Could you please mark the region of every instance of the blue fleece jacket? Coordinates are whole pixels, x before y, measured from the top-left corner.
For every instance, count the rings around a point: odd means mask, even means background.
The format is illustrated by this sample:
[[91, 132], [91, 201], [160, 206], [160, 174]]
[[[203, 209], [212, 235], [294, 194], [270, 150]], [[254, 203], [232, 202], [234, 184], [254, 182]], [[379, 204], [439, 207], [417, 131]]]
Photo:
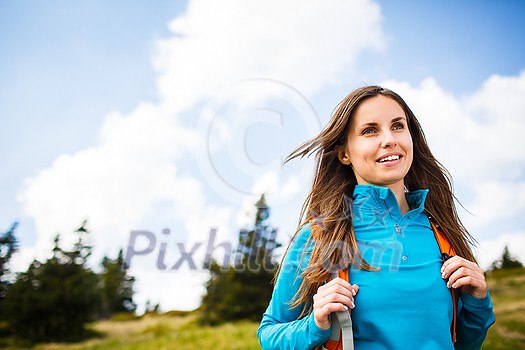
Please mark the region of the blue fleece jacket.
[[[365, 260], [381, 270], [377, 272], [368, 272], [350, 267], [350, 279], [353, 284], [358, 284], [360, 289], [355, 299], [356, 308], [352, 310], [355, 349], [405, 349], [409, 346], [421, 349], [454, 349], [450, 332], [453, 310], [451, 295], [441, 277], [440, 269], [442, 264], [440, 252], [424, 210], [424, 205], [428, 189], [406, 193], [411, 210], [403, 216], [393, 193], [389, 188], [369, 185], [356, 185], [353, 197], [353, 221], [359, 249]], [[307, 244], [312, 231], [309, 225], [305, 225], [296, 236], [285, 257], [268, 307], [257, 333], [263, 349], [311, 349], [324, 343], [331, 334], [331, 330], [323, 330], [316, 326], [312, 314], [299, 320], [300, 308], [290, 309], [289, 305], [302, 281], [300, 275], [308, 263], [313, 244]], [[455, 345], [455, 349], [479, 349], [494, 318], [490, 296], [480, 299], [464, 294], [460, 294], [458, 326], [458, 341]]]

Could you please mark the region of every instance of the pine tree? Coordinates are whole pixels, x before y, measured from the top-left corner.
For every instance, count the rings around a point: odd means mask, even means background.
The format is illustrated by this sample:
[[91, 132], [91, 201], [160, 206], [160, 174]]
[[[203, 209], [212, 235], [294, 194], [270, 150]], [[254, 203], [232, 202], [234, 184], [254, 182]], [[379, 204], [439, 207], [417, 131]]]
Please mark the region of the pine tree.
[[87, 260], [91, 253], [91, 247], [84, 243], [83, 234], [87, 232], [84, 225], [76, 231], [79, 235], [78, 240], [71, 251], [64, 250], [60, 246], [59, 236], [55, 237], [52, 257], [43, 263], [35, 260], [31, 263], [27, 271], [18, 275], [5, 300], [6, 319], [14, 334], [18, 337], [35, 341], [51, 341], [74, 340], [83, 336], [85, 332], [84, 325], [94, 319], [100, 304], [97, 275], [86, 266]]
[[271, 227], [266, 223], [271, 213], [263, 194], [255, 205], [257, 209], [252, 229], [240, 229], [239, 234], [237, 256], [233, 264], [226, 268], [212, 261], [210, 268], [210, 278], [206, 286], [206, 293], [202, 300], [201, 309], [201, 321], [208, 324], [217, 324], [222, 322], [243, 319], [259, 321], [272, 294], [272, 282], [277, 265], [273, 258], [273, 251], [280, 246], [276, 241], [277, 229]]
[[127, 274], [127, 273], [122, 250], [121, 248], [116, 259], [111, 259], [107, 257], [103, 258], [102, 263], [103, 271], [100, 277], [101, 283], [102, 305], [101, 315], [103, 318], [107, 318], [116, 313], [123, 312], [131, 313], [135, 311], [136, 305], [133, 301], [133, 286], [135, 278]]
[[18, 244], [17, 240], [15, 236], [15, 231], [18, 225], [18, 221], [12, 224], [9, 230], [3, 233], [0, 233], [0, 319], [4, 319], [4, 312], [3, 314], [4, 307], [1, 307], [2, 303], [6, 296], [11, 285], [9, 263], [12, 256], [18, 249]]
[[523, 267], [523, 265], [520, 261], [513, 257], [510, 253], [507, 245], [506, 245], [502, 254], [502, 255], [501, 259], [499, 259], [493, 262], [492, 266], [492, 270], [504, 269], [520, 267]]

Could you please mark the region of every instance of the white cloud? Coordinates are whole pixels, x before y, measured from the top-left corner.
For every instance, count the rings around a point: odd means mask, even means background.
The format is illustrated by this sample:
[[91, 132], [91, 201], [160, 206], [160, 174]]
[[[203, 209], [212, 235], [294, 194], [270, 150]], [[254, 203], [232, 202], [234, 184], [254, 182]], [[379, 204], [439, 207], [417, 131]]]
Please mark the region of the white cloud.
[[357, 56], [365, 50], [385, 50], [385, 40], [381, 30], [381, 16], [379, 6], [368, 0], [324, 2], [320, 0], [300, 1], [213, 1], [194, 0], [188, 4], [186, 13], [171, 22], [170, 27], [175, 36], [159, 43], [155, 67], [160, 72], [158, 81], [161, 95], [175, 110], [183, 110], [192, 106], [201, 99], [207, 99], [224, 85], [248, 78], [263, 77], [283, 81], [307, 95], [317, 92], [324, 86], [338, 80], [341, 74], [351, 76]]
[[[255, 195], [244, 197], [242, 208], [239, 212], [237, 219], [238, 226], [244, 227], [248, 227], [253, 224], [254, 219], [256, 212], [255, 203], [259, 200], [260, 195], [264, 194], [266, 202], [270, 208], [274, 212], [289, 206], [290, 202], [293, 202], [292, 207], [301, 205], [297, 203], [297, 199], [304, 199], [306, 195], [305, 188], [301, 184], [301, 180], [293, 174], [283, 179], [280, 172], [273, 171], [262, 174], [256, 178], [251, 191]], [[275, 213], [271, 216], [278, 216], [278, 213]]]
[[[198, 127], [206, 137], [201, 152], [197, 157], [201, 172], [210, 186], [224, 197], [234, 203], [242, 202], [248, 196], [261, 194], [260, 189], [252, 185], [264, 174], [273, 173], [278, 174], [280, 184], [292, 175], [298, 176], [302, 187], [308, 186], [311, 173], [306, 162], [294, 163], [294, 167], [289, 165], [283, 166], [283, 162], [288, 152], [307, 139], [314, 137], [322, 128], [317, 114], [305, 96], [292, 87], [280, 81], [269, 79], [248, 79], [226, 87], [204, 106]], [[272, 204], [281, 204], [291, 199], [280, 196]]]
[[174, 161], [183, 152], [188, 152], [193, 143], [190, 139], [192, 132], [174, 124], [155, 107], [141, 105], [134, 112], [127, 116], [112, 114], [108, 117], [102, 129], [100, 141], [97, 145], [72, 155], [63, 155], [56, 159], [52, 166], [27, 181], [20, 198], [27, 213], [34, 218], [38, 235], [38, 247], [49, 247], [51, 236], [59, 232], [63, 235], [65, 244], [71, 243], [75, 237], [68, 234], [87, 218], [97, 246], [116, 248], [123, 245], [130, 230], [142, 226], [145, 218], [163, 217], [157, 210], [162, 210], [165, 215], [180, 219], [189, 218], [204, 205], [199, 181], [182, 173]]
[[276, 202], [283, 199], [292, 197], [296, 194], [301, 190], [300, 185], [299, 179], [295, 176], [291, 176], [287, 178], [285, 182], [281, 184], [279, 181], [279, 175], [275, 172], [267, 172], [269, 173], [262, 174], [256, 181], [253, 187], [253, 193], [268, 193], [270, 201]]
[[[161, 302], [164, 309], [175, 308], [187, 309], [197, 306], [206, 274], [188, 271], [162, 272], [154, 270], [160, 243], [167, 243], [167, 266], [177, 260], [176, 241], [190, 247], [196, 242], [205, 242], [211, 227], [218, 227], [219, 240], [231, 240], [233, 212], [239, 208], [210, 192], [214, 186], [208, 175], [198, 171], [190, 156], [200, 157], [210, 152], [205, 148], [207, 141], [202, 129], [196, 129], [195, 117], [202, 114], [202, 103], [213, 100], [215, 94], [225, 87], [244, 79], [259, 78], [280, 83], [285, 89], [273, 89], [264, 84], [246, 92], [241, 101], [242, 108], [260, 108], [261, 101], [280, 98], [300, 115], [305, 110], [293, 103], [290, 88], [305, 98], [338, 80], [342, 76], [352, 76], [355, 60], [365, 50], [381, 50], [385, 49], [379, 6], [367, 0], [323, 2], [319, 0], [307, 2], [251, 1], [212, 1], [195, 0], [189, 2], [186, 13], [171, 22], [172, 37], [160, 42], [154, 60], [158, 74], [159, 104], [141, 102], [130, 114], [110, 113], [102, 125], [97, 142], [91, 147], [71, 155], [62, 155], [48, 168], [27, 180], [19, 198], [27, 214], [34, 219], [38, 237], [35, 246], [26, 248], [38, 257], [49, 250], [53, 234], [61, 232], [67, 245], [75, 239], [69, 233], [87, 218], [97, 254], [115, 254], [117, 249], [126, 245], [131, 229], [148, 229], [156, 235], [157, 245], [151, 255], [133, 260], [131, 273], [137, 277], [138, 301]], [[267, 174], [255, 186], [250, 178], [244, 188], [280, 191], [275, 196], [297, 193], [297, 178], [282, 176], [277, 179]], [[236, 133], [235, 124], [222, 124], [220, 143], [211, 149], [218, 149]], [[286, 130], [292, 130], [285, 119], [284, 127], [273, 135], [287, 139]], [[174, 232], [168, 239], [159, 232], [166, 226]], [[254, 150], [251, 158], [254, 164], [262, 155]], [[251, 132], [248, 124], [241, 132], [247, 135]], [[263, 163], [275, 164], [261, 157]], [[281, 169], [264, 169], [270, 173]]]
[[500, 221], [506, 221], [513, 218], [522, 217], [525, 212], [525, 181], [504, 181], [492, 180], [490, 181], [473, 181], [473, 187], [478, 189], [474, 194], [473, 198], [468, 201], [468, 210], [475, 216], [469, 220], [477, 227], [483, 226]]
[[387, 81], [384, 85], [400, 93], [411, 107], [422, 124], [432, 149], [438, 158], [458, 177], [467, 182], [473, 179], [482, 180], [499, 179], [516, 180], [525, 174], [525, 153], [520, 150], [524, 147], [519, 143], [525, 133], [525, 98], [525, 71], [518, 76], [503, 77], [495, 75], [490, 77], [479, 90], [470, 95], [456, 96], [446, 91], [432, 78], [425, 79], [418, 87], [412, 87], [406, 83]]

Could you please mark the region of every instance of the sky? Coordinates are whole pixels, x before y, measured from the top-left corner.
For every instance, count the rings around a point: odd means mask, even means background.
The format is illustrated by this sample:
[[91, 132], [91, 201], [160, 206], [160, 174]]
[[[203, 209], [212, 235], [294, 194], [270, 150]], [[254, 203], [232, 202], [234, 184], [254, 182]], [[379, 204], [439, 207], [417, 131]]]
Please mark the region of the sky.
[[235, 246], [239, 228], [249, 228], [253, 221], [254, 204], [263, 192], [271, 209], [270, 224], [279, 229], [278, 239], [286, 244], [295, 231], [300, 209], [310, 185], [313, 171], [311, 158], [282, 163], [292, 149], [321, 131], [337, 103], [352, 90], [365, 84], [380, 84], [401, 94], [422, 124], [433, 153], [451, 172], [461, 218], [478, 243], [477, 258], [484, 269], [500, 256], [504, 246], [525, 263], [525, 156], [522, 141], [525, 130], [525, 5], [520, 1], [374, 1], [370, 0], [298, 1], [124, 1], [110, 0], [70, 1], [0, 0], [0, 183], [0, 233], [19, 221], [16, 233], [21, 246], [11, 265], [14, 271], [24, 271], [32, 260], [49, 258], [53, 237], [59, 233], [65, 247], [77, 238], [72, 232], [87, 218], [90, 242], [94, 247], [92, 265], [96, 270], [103, 255], [115, 256], [120, 248], [128, 253], [131, 274], [136, 277], [136, 301], [141, 308], [146, 302], [160, 303], [162, 310], [197, 308], [208, 273], [201, 266], [206, 252], [212, 252], [220, 261]]

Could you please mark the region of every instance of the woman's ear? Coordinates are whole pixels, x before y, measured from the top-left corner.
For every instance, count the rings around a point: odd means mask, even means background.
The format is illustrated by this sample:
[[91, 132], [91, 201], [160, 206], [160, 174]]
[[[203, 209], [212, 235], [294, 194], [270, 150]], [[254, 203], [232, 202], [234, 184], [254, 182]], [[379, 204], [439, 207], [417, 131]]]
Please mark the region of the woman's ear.
[[340, 162], [345, 165], [349, 165], [351, 164], [349, 155], [347, 152], [346, 147], [341, 146], [337, 146], [337, 155]]

